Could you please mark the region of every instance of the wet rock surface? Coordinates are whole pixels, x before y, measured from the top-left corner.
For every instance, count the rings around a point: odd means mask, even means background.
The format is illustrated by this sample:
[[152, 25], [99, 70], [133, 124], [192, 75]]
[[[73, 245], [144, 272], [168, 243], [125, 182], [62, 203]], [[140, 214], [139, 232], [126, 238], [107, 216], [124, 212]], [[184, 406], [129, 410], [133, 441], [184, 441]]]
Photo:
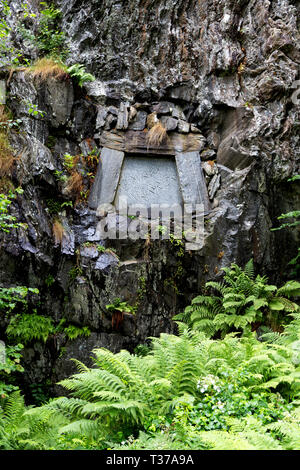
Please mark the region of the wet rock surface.
[[[269, 232], [279, 214], [296, 209], [299, 198], [299, 187], [286, 181], [299, 171], [299, 105], [293, 101], [300, 61], [297, 2], [260, 0], [158, 1], [133, 0], [128, 2], [102, 1], [60, 0], [55, 2], [62, 11], [61, 28], [67, 35], [70, 52], [68, 63], [83, 63], [88, 71], [95, 74], [96, 80], [80, 88], [70, 80], [38, 84], [23, 71], [1, 72], [7, 83], [7, 104], [16, 119], [23, 119], [20, 129], [11, 131], [10, 140], [17, 156], [11, 180], [15, 186], [21, 185], [25, 192], [12, 204], [12, 214], [28, 225], [27, 231], [14, 230], [1, 238], [0, 285], [26, 285], [40, 289], [38, 313], [51, 316], [57, 323], [64, 317], [72, 325], [89, 327], [92, 335], [71, 341], [64, 336], [26, 348], [27, 383], [58, 380], [75, 371], [74, 365], [69, 359], [74, 357], [88, 364], [93, 347], [109, 347], [113, 352], [125, 347], [131, 350], [149, 336], [177, 330], [172, 320], [203, 287], [206, 281], [221, 278], [221, 268], [235, 262], [242, 265], [252, 257], [257, 268], [277, 283], [283, 278], [288, 261], [295, 255], [299, 234], [295, 232]], [[122, 152], [139, 152], [174, 156], [192, 151], [194, 159], [201, 159], [204, 178], [199, 173], [195, 184], [206, 185], [208, 196], [204, 243], [201, 250], [189, 252], [168, 240], [103, 240], [97, 231], [96, 197], [97, 166], [106, 165], [112, 168], [122, 165]], [[137, 307], [136, 315], [126, 315], [119, 331], [115, 331], [105, 306], [118, 297]], [[149, 149], [146, 138], [154, 112], [166, 130], [168, 139], [159, 146]], [[22, 2], [12, 1], [11, 26], [15, 28]], [[65, 163], [65, 153], [76, 157], [76, 179]], [[185, 161], [181, 178], [189, 183], [196, 177]], [[28, 102], [36, 105], [45, 114], [32, 117], [28, 112]], [[110, 166], [109, 156], [119, 151], [119, 160]], [[29, 9], [38, 14], [37, 2], [28, 0]], [[28, 46], [27, 56], [34, 59], [36, 51]]]

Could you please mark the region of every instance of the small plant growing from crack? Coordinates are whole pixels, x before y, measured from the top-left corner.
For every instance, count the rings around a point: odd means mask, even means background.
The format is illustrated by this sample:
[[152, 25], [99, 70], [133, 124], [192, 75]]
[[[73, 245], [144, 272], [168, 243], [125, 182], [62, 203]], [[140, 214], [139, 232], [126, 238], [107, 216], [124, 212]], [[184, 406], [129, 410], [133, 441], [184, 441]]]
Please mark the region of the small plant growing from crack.
[[127, 302], [123, 301], [123, 303], [120, 298], [115, 298], [117, 299], [114, 299], [113, 303], [106, 305], [106, 308], [109, 313], [111, 313], [112, 317], [112, 328], [116, 330], [119, 330], [119, 328], [124, 319], [124, 313], [129, 313], [133, 315], [136, 313], [136, 307], [130, 306]]

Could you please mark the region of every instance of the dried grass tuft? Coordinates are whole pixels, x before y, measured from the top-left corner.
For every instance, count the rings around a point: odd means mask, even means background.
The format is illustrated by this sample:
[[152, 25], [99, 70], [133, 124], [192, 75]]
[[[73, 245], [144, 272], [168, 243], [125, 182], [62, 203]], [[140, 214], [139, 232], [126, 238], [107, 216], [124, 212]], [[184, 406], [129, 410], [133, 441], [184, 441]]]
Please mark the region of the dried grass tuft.
[[78, 199], [80, 198], [80, 194], [83, 190], [83, 179], [82, 174], [81, 174], [77, 171], [73, 171], [68, 179], [66, 190], [67, 193], [77, 198]]
[[52, 58], [45, 57], [36, 61], [34, 65], [24, 70], [24, 74], [29, 74], [38, 81], [42, 82], [47, 80], [49, 78], [55, 80], [65, 80], [69, 77], [66, 66], [59, 62], [58, 62]]
[[0, 178], [10, 175], [15, 159], [13, 152], [8, 139], [8, 133], [6, 125], [8, 121], [9, 117], [5, 111], [4, 106], [0, 106], [0, 121], [1, 125], [0, 130]]
[[154, 146], [158, 146], [166, 139], [167, 135], [167, 131], [160, 121], [158, 121], [149, 131], [147, 136], [147, 140], [148, 146], [152, 145]]
[[66, 232], [62, 224], [59, 219], [56, 219], [53, 224], [52, 230], [55, 241], [55, 245], [61, 244], [64, 236]]

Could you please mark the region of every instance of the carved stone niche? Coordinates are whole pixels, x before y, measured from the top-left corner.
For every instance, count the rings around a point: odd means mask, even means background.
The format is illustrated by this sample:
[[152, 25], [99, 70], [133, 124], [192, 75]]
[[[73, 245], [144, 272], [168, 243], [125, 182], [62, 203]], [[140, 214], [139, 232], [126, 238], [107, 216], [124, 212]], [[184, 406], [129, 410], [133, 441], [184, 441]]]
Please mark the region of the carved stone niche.
[[147, 142], [147, 132], [132, 131], [122, 132], [103, 132], [101, 139], [102, 151], [94, 184], [89, 197], [89, 205], [92, 209], [96, 209], [103, 204], [116, 204], [121, 196], [126, 196], [129, 205], [142, 204], [149, 207], [153, 204], [194, 204], [203, 204], [205, 211], [209, 210], [209, 201], [199, 153], [204, 146], [203, 137], [194, 133], [185, 135], [174, 133], [170, 134], [166, 140], [158, 146], [150, 146]]

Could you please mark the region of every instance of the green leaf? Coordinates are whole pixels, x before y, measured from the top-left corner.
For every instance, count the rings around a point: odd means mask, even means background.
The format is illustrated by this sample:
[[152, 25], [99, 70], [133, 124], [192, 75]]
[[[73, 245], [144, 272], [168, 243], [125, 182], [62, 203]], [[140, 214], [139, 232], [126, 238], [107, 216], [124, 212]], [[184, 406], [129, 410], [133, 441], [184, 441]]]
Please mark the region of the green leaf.
[[279, 311], [284, 310], [285, 306], [279, 300], [275, 298], [276, 299], [272, 299], [269, 303], [269, 307], [272, 311], [273, 310]]

